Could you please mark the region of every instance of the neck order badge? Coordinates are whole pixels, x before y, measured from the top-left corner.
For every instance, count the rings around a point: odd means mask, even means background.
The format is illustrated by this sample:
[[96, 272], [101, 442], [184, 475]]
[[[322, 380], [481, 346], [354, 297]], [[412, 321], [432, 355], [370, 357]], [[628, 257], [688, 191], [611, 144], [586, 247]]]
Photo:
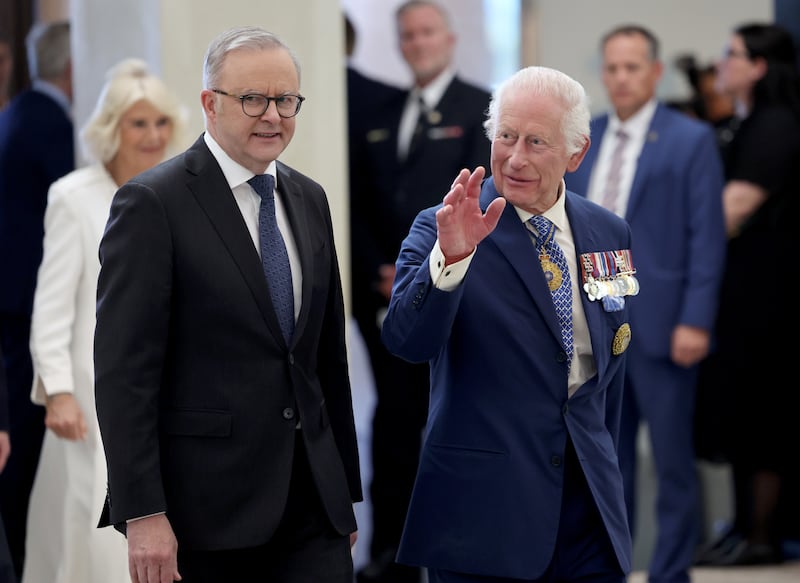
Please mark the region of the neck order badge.
[[530, 220], [531, 224], [535, 227], [538, 233], [537, 246], [539, 253], [539, 260], [550, 290], [560, 325], [563, 345], [571, 363], [573, 350], [572, 311], [572, 288], [570, 275], [564, 254], [560, 247], [555, 241], [554, 236], [556, 228], [552, 222], [540, 215], [534, 215]]

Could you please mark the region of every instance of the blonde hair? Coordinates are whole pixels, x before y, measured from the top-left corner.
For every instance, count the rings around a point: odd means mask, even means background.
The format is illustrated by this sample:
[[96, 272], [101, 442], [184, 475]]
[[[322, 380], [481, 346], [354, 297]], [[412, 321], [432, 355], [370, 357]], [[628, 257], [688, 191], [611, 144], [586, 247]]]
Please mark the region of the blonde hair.
[[173, 129], [168, 150], [180, 145], [182, 141], [187, 119], [186, 109], [160, 79], [149, 72], [147, 64], [140, 59], [130, 58], [120, 62], [109, 70], [106, 76], [107, 79], [94, 110], [87, 122], [80, 132], [81, 144], [85, 154], [89, 159], [104, 163], [110, 161], [117, 153], [120, 143], [120, 118], [137, 102], [144, 99], [170, 119]]

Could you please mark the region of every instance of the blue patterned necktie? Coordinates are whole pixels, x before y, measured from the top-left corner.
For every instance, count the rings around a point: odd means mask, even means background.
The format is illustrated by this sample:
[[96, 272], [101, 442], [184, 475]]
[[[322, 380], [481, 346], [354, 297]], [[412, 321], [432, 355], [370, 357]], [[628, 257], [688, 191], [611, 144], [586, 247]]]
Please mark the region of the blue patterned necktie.
[[570, 364], [573, 354], [572, 299], [571, 280], [567, 263], [561, 248], [556, 242], [554, 236], [556, 228], [552, 222], [540, 215], [535, 215], [529, 220], [538, 232], [537, 249], [539, 253], [539, 259], [549, 287], [558, 317], [561, 329], [562, 343], [567, 353]]
[[274, 195], [274, 177], [268, 174], [254, 176], [248, 182], [261, 198], [259, 214], [259, 234], [262, 266], [267, 282], [272, 302], [278, 318], [282, 333], [288, 345], [291, 340], [294, 328], [294, 299], [291, 270], [286, 246], [277, 225]]

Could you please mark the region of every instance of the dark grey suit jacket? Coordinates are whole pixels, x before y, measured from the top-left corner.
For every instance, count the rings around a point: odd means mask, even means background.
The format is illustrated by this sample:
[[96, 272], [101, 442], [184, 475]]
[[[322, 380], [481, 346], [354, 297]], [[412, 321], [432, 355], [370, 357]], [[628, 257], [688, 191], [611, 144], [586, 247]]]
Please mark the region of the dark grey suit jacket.
[[116, 193], [100, 249], [102, 266], [99, 279], [95, 354], [97, 411], [108, 463], [109, 493], [104, 523], [119, 525], [130, 518], [165, 511], [183, 549], [249, 548], [268, 541], [281, 519], [290, 484], [296, 427], [299, 419], [313, 475], [332, 525], [343, 535], [356, 529], [352, 503], [362, 498], [346, 353], [342, 291], [328, 203], [321, 185], [278, 162], [278, 184], [298, 248], [303, 275], [302, 304], [291, 346], [284, 344], [257, 252], [222, 171], [201, 137], [188, 151], [134, 178]]

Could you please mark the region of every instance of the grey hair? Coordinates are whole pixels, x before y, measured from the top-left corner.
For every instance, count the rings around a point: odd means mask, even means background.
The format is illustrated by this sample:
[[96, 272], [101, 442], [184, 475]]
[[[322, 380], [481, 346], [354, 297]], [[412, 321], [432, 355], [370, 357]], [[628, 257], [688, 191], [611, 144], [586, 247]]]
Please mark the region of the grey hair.
[[634, 36], [639, 35], [644, 38], [648, 46], [648, 54], [651, 61], [654, 62], [659, 61], [660, 45], [658, 38], [648, 29], [640, 25], [634, 24], [626, 24], [617, 27], [605, 34], [601, 40], [601, 49], [604, 49], [608, 42], [613, 38], [620, 36]]
[[141, 100], [147, 101], [171, 121], [173, 129], [168, 148], [176, 146], [182, 141], [188, 115], [185, 107], [181, 105], [177, 97], [169, 90], [161, 79], [150, 73], [146, 63], [139, 59], [125, 59], [110, 69], [106, 75], [107, 79], [94, 110], [87, 122], [80, 132], [81, 144], [85, 154], [90, 159], [104, 163], [109, 161], [117, 154], [120, 144], [120, 119], [134, 104]]
[[432, 7], [440, 14], [448, 30], [452, 30], [449, 14], [441, 4], [431, 0], [408, 0], [402, 3], [395, 11], [395, 18], [397, 22], [406, 11], [414, 8], [425, 7]]
[[493, 141], [496, 135], [498, 117], [503, 105], [504, 100], [509, 94], [524, 93], [535, 97], [550, 96], [561, 100], [566, 107], [566, 111], [561, 121], [561, 128], [569, 155], [577, 153], [584, 147], [586, 139], [590, 134], [590, 122], [591, 116], [588, 97], [584, 88], [581, 84], [561, 71], [541, 66], [530, 66], [520, 70], [500, 84], [494, 92], [488, 109], [487, 118], [483, 124], [488, 138]]
[[59, 22], [38, 23], [32, 27], [26, 38], [26, 44], [29, 74], [32, 79], [53, 80], [64, 74], [71, 60], [70, 25], [68, 21], [57, 21]]
[[203, 87], [210, 90], [216, 86], [226, 57], [229, 52], [242, 49], [252, 50], [281, 49], [287, 52], [293, 61], [298, 77], [299, 84], [301, 72], [299, 61], [291, 49], [274, 34], [256, 26], [244, 26], [230, 29], [222, 33], [212, 41], [208, 48], [204, 59], [203, 78]]

